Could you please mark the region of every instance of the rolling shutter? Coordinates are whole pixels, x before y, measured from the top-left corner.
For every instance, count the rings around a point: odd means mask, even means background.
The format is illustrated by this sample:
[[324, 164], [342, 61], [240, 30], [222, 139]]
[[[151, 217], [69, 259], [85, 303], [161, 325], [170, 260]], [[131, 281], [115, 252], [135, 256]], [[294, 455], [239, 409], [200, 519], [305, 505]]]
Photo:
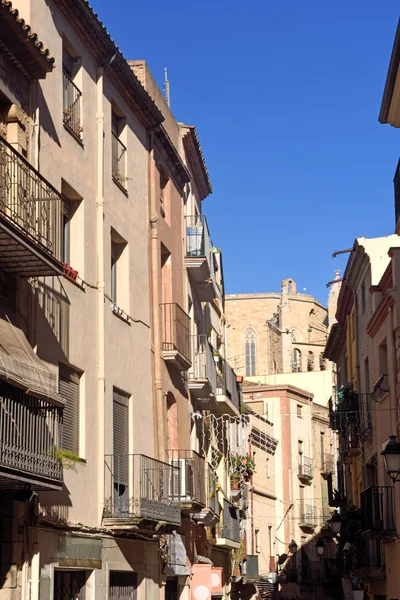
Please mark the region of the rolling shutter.
[[115, 390], [113, 393], [113, 445], [114, 467], [114, 481], [120, 484], [128, 485], [128, 456], [129, 452], [128, 441], [128, 397]]
[[110, 577], [109, 600], [136, 600], [137, 578], [137, 574], [133, 572], [122, 572], [110, 571]]
[[59, 386], [59, 393], [64, 399], [66, 403], [63, 413], [63, 426], [62, 447], [79, 455], [79, 377], [77, 373], [68, 368], [64, 365], [60, 365]]

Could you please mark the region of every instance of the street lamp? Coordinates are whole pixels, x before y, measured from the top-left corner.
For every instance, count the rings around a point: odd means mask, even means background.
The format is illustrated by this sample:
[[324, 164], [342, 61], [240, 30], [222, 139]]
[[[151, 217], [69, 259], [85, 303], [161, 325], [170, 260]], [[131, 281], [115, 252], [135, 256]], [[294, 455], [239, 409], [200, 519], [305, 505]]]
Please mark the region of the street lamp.
[[332, 514], [330, 521], [330, 526], [334, 535], [336, 536], [340, 534], [341, 528], [342, 523], [340, 514], [336, 511]]
[[396, 435], [391, 435], [383, 450], [380, 454], [384, 457], [385, 467], [388, 474], [391, 478], [394, 483], [400, 480], [400, 444], [397, 439]]
[[294, 539], [292, 540], [289, 545], [288, 548], [289, 548], [289, 552], [293, 555], [296, 554], [297, 550], [298, 550], [298, 546]]
[[325, 551], [325, 544], [322, 538], [320, 536], [317, 542], [316, 541], [315, 548], [317, 553], [320, 558], [321, 559], [322, 559]]

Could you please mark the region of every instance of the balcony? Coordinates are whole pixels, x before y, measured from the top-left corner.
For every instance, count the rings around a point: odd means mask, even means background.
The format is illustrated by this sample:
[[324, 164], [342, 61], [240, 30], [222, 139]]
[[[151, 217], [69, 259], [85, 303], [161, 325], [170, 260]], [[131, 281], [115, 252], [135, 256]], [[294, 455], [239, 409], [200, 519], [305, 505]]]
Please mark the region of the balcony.
[[371, 400], [375, 402], [381, 402], [385, 396], [389, 393], [389, 382], [387, 374], [383, 374], [376, 382], [373, 387], [373, 391], [371, 394]]
[[366, 539], [360, 536], [352, 547], [351, 554], [351, 567], [358, 577], [365, 580], [384, 579], [385, 569], [382, 559], [381, 552], [381, 543], [379, 539]]
[[301, 456], [299, 460], [298, 467], [298, 477], [302, 482], [309, 483], [313, 480], [313, 462], [311, 458], [305, 456]]
[[177, 468], [174, 472], [171, 489], [171, 497], [173, 501], [179, 503], [181, 510], [187, 509], [190, 511], [196, 510], [206, 505], [205, 461], [203, 457], [193, 450], [168, 450], [168, 455], [171, 465]]
[[324, 453], [321, 457], [321, 465], [320, 469], [321, 475], [325, 478], [331, 473], [333, 472], [334, 468], [334, 455], [332, 454]]
[[217, 534], [215, 542], [217, 547], [218, 546], [230, 549], [236, 549], [240, 547], [240, 530], [239, 511], [234, 506], [224, 499], [223, 506], [222, 522], [217, 529]]
[[62, 409], [53, 405], [48, 402], [26, 394], [22, 390], [3, 382], [1, 396], [0, 425], [0, 490], [17, 489], [29, 485], [35, 490], [58, 490], [62, 488], [63, 477], [61, 464], [57, 457], [57, 448], [61, 446], [62, 430]]
[[181, 513], [179, 505], [173, 502], [171, 494], [174, 488], [174, 481], [179, 481], [180, 473], [179, 468], [140, 454], [131, 454], [127, 455], [105, 455], [105, 497], [103, 521], [103, 525], [118, 531], [143, 529], [152, 531], [156, 528], [159, 532], [161, 522], [164, 529], [173, 529], [181, 524]]
[[72, 80], [68, 73], [63, 70], [63, 123], [67, 130], [81, 143], [83, 127], [82, 129], [81, 108], [81, 101], [82, 93]]
[[361, 512], [363, 524], [363, 535], [370, 538], [379, 539], [385, 539], [390, 538], [396, 535], [396, 529], [394, 515], [394, 488], [391, 486], [371, 486], [360, 493], [361, 508]]
[[245, 575], [246, 582], [251, 582], [258, 581], [259, 577], [259, 566], [258, 555], [252, 555], [248, 554], [246, 559], [244, 563]]
[[217, 377], [217, 397], [216, 395], [218, 410], [219, 412], [233, 416], [239, 415], [241, 399], [240, 387], [238, 386], [236, 374], [230, 366], [227, 361], [223, 360], [222, 363], [222, 375], [218, 374]]
[[62, 274], [63, 268], [61, 263], [62, 229], [62, 199], [59, 193], [30, 165], [28, 161], [0, 136], [0, 269], [18, 274], [24, 277], [31, 277]]
[[162, 316], [163, 331], [162, 352], [163, 358], [167, 364], [180, 371], [186, 371], [191, 367], [190, 336], [190, 318], [178, 304], [174, 303], [165, 303], [160, 305]]
[[198, 299], [202, 302], [211, 302], [217, 295], [217, 289], [215, 273], [217, 266], [213, 251], [206, 219], [204, 215], [198, 215], [196, 216], [186, 216], [186, 258], [185, 262], [189, 277], [192, 282], [195, 286]]
[[316, 528], [318, 523], [316, 507], [311, 505], [302, 505], [300, 511], [300, 516], [299, 527], [304, 531], [312, 531]]
[[216, 367], [212, 349], [206, 335], [200, 335], [198, 336], [192, 336], [192, 340], [191, 344], [193, 353], [192, 366], [189, 372], [189, 379], [188, 383], [191, 394], [195, 399], [201, 399], [201, 408], [209, 410], [215, 407], [215, 398], [217, 383], [217, 378]]
[[200, 511], [192, 515], [193, 519], [199, 523], [209, 526], [213, 526], [218, 522], [220, 514], [220, 504], [219, 504], [217, 487], [218, 479], [217, 475], [210, 465], [207, 465], [205, 486], [206, 496], [206, 502], [204, 508]]

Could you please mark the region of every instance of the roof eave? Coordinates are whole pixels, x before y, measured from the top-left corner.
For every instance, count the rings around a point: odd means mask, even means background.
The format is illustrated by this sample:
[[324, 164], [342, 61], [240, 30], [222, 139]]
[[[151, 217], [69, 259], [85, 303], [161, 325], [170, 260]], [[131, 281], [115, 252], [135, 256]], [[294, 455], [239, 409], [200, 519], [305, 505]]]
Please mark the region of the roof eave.
[[400, 19], [399, 19], [389, 65], [385, 85], [378, 121], [383, 124], [389, 123], [388, 117], [394, 89], [398, 72], [400, 61]]

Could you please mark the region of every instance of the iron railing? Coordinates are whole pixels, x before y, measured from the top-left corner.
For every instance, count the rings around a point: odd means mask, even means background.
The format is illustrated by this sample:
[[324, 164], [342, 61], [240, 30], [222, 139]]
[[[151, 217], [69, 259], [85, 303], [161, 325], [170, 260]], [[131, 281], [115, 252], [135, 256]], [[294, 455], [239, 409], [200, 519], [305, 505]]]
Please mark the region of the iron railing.
[[166, 351], [177, 351], [190, 361], [190, 318], [184, 310], [176, 303], [163, 303], [161, 305], [163, 328], [163, 338], [162, 349]]
[[374, 385], [373, 390], [371, 394], [371, 400], [375, 402], [381, 401], [384, 396], [389, 392], [389, 380], [387, 374], [382, 374], [379, 378]]
[[224, 498], [223, 505], [223, 521], [220, 534], [220, 537], [228, 539], [234, 542], [240, 542], [240, 523], [239, 518], [238, 509], [236, 508], [226, 500]]
[[206, 258], [209, 268], [212, 281], [215, 287], [216, 283], [215, 272], [217, 267], [216, 262], [212, 248], [213, 248], [205, 215], [196, 215], [194, 216], [186, 216], [186, 256], [189, 258]]
[[313, 479], [313, 463], [312, 458], [305, 456], [301, 456], [301, 458], [299, 458], [298, 469], [298, 477], [302, 479], [306, 479], [309, 480]]
[[222, 375], [217, 376], [217, 394], [221, 394], [227, 396], [230, 400], [233, 405], [239, 410], [240, 406], [241, 398], [239, 389], [237, 383], [237, 379], [236, 375], [234, 371], [227, 361], [223, 360], [222, 363]]
[[55, 188], [41, 176], [37, 170], [4, 139], [0, 135], [0, 212], [3, 217], [17, 227], [26, 235], [55, 258], [61, 261], [62, 251], [62, 198]]
[[140, 518], [155, 521], [163, 521], [175, 524], [181, 524], [180, 507], [174, 501], [180, 500], [171, 496], [174, 491], [174, 481], [179, 479], [179, 468], [140, 454], [131, 454], [127, 455], [105, 455], [105, 500], [104, 517], [116, 519], [121, 518]]
[[391, 486], [370, 486], [360, 493], [361, 511], [364, 531], [370, 531], [378, 535], [386, 536], [391, 534], [396, 531], [394, 515], [394, 496], [393, 492], [394, 488]]
[[217, 488], [218, 478], [216, 472], [212, 469], [210, 465], [208, 465], [207, 474], [208, 483], [207, 488], [207, 507], [213, 511], [218, 517], [220, 513], [220, 504], [218, 498], [218, 493]]
[[125, 188], [127, 179], [126, 176], [125, 162], [126, 157], [125, 156], [127, 148], [121, 141], [117, 135], [112, 131], [112, 175], [115, 180], [121, 185]]
[[334, 455], [329, 453], [324, 453], [321, 457], [321, 473], [323, 473], [327, 474], [333, 472], [334, 466]]
[[72, 80], [70, 76], [63, 70], [63, 121], [65, 126], [80, 140], [82, 139], [82, 135], [81, 106], [81, 101], [82, 93]]
[[302, 505], [300, 508], [300, 526], [309, 527], [315, 528], [318, 524], [317, 513], [316, 507], [312, 505]]
[[205, 459], [196, 452], [192, 450], [167, 450], [168, 456], [171, 465], [179, 469], [174, 471], [171, 487], [171, 497], [173, 501], [178, 501], [182, 503], [192, 502], [206, 506]]
[[192, 366], [189, 372], [189, 379], [200, 380], [208, 380], [214, 393], [215, 393], [217, 382], [216, 366], [211, 346], [206, 335], [203, 334], [191, 336], [192, 340], [191, 344], [193, 353]]
[[355, 544], [352, 545], [350, 558], [351, 560], [351, 566], [353, 570], [370, 569], [379, 569], [382, 565], [381, 549], [380, 547], [381, 543], [379, 539], [366, 539], [362, 536], [358, 536]]
[[0, 467], [15, 470], [21, 477], [34, 476], [62, 483], [62, 466], [57, 457], [57, 448], [62, 447], [62, 409], [47, 402], [26, 394], [22, 391], [3, 382], [0, 394]]

